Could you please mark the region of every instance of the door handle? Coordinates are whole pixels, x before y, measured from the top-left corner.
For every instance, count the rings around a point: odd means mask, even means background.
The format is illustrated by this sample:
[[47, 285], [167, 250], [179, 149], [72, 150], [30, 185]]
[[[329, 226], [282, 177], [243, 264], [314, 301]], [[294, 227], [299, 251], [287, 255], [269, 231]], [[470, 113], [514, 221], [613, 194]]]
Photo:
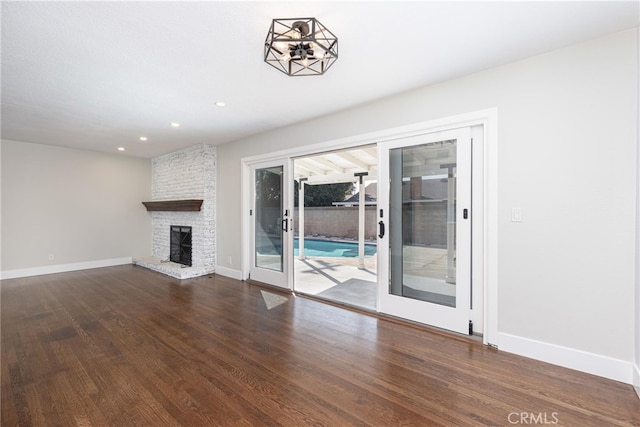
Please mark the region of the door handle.
[[284, 218], [282, 221], [282, 231], [288, 232], [288, 218]]
[[378, 226], [379, 224], [380, 231], [378, 236], [379, 238], [383, 238], [385, 234], [385, 226], [383, 221], [379, 221]]

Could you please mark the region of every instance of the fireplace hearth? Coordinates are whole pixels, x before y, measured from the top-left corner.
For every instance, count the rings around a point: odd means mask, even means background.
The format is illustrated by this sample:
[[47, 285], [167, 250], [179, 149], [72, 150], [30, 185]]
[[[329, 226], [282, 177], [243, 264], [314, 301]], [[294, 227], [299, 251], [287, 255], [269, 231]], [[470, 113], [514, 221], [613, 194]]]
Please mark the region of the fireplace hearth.
[[170, 261], [188, 266], [192, 266], [192, 227], [184, 226], [172, 226], [170, 228]]

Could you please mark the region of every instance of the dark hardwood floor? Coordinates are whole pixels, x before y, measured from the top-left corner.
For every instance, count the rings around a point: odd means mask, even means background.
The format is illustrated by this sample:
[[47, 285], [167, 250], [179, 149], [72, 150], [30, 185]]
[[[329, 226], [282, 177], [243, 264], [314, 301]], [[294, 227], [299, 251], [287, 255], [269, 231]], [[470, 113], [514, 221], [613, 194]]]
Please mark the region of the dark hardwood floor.
[[1, 425], [96, 426], [324, 425], [427, 426], [555, 424], [569, 426], [640, 426], [640, 401], [631, 386], [487, 348], [476, 341], [360, 313], [217, 276], [180, 281], [139, 267], [123, 266], [2, 281], [1, 289]]

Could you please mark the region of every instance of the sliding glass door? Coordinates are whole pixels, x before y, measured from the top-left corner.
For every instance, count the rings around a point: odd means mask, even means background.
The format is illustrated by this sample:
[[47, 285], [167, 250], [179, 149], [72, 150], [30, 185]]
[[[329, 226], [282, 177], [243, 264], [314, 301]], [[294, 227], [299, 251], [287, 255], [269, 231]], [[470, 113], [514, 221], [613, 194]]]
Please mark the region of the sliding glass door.
[[464, 128], [451, 131], [441, 132], [388, 141], [380, 144], [379, 219], [379, 283], [378, 304], [381, 312], [462, 333], [469, 333], [471, 282], [471, 146], [470, 129]]

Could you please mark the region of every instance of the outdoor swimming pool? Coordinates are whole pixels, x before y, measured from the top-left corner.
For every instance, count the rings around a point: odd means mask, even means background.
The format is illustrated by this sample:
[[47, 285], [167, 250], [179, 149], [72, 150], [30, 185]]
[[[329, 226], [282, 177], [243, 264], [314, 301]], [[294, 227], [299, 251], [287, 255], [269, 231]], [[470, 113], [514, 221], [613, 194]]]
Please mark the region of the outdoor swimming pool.
[[[310, 239], [304, 238], [304, 250], [305, 256], [332, 257], [350, 257], [348, 258], [358, 257], [358, 244], [354, 242], [347, 242], [323, 240]], [[376, 254], [377, 247], [373, 244], [365, 244], [365, 256], [372, 256]], [[299, 243], [298, 238], [294, 238], [294, 255], [299, 256]]]

